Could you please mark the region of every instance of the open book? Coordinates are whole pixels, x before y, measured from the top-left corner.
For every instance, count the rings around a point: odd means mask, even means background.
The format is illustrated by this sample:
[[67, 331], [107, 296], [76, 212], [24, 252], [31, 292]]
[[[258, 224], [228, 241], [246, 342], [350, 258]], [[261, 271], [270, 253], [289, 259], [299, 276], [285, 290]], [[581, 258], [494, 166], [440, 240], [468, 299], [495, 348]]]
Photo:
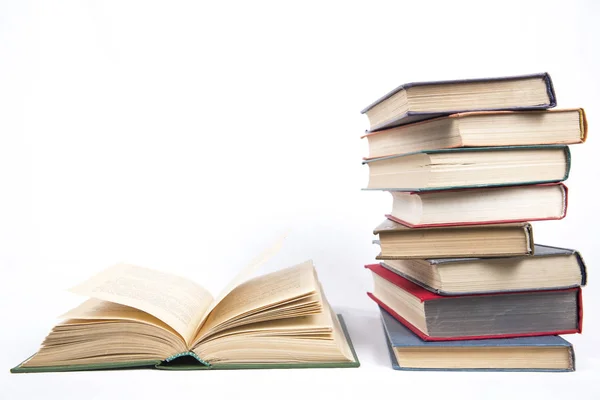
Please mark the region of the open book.
[[55, 326], [46, 338], [38, 352], [15, 368], [11, 372], [38, 372], [104, 369], [151, 366], [165, 369], [256, 368], [327, 367], [355, 367], [359, 365], [342, 320], [333, 313], [324, 295], [312, 262], [307, 262], [237, 284], [247, 273], [240, 274], [219, 297], [215, 298], [198, 284], [173, 275], [127, 264], [117, 264], [71, 290], [91, 298], [63, 316], [64, 321]]

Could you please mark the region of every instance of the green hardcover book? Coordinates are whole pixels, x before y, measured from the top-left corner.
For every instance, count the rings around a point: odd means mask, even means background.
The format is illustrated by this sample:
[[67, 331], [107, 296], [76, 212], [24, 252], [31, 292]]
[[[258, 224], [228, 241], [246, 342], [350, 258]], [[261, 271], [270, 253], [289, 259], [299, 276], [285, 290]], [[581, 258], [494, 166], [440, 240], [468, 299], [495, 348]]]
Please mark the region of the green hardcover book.
[[246, 279], [266, 258], [262, 257], [237, 276], [224, 292], [215, 299], [201, 286], [189, 280], [166, 273], [126, 264], [117, 264], [71, 290], [90, 299], [62, 316], [63, 320], [47, 336], [38, 352], [10, 371], [14, 373], [75, 371], [140, 368], [172, 369], [176, 370], [310, 368], [337, 368], [358, 367], [359, 363], [342, 317], [333, 312], [326, 299], [311, 261], [252, 279]]
[[541, 146], [517, 146], [460, 148], [431, 150], [410, 154], [370, 159], [363, 162], [369, 166], [369, 182], [366, 189], [415, 192], [470, 188], [481, 188], [562, 182], [568, 178], [570, 167], [570, 153], [567, 146], [553, 145]]
[[13, 373], [58, 372], [91, 371], [124, 369], [151, 369], [174, 370], [218, 370], [241, 369], [286, 369], [309, 368], [355, 368], [361, 366], [358, 359], [342, 315], [338, 313], [337, 318], [351, 353], [352, 358], [348, 361], [296, 362], [254, 363], [215, 363], [211, 364], [201, 359], [194, 352], [186, 352], [174, 355], [164, 360], [149, 360], [122, 362], [63, 365], [51, 366], [24, 366], [27, 360], [10, 370]]

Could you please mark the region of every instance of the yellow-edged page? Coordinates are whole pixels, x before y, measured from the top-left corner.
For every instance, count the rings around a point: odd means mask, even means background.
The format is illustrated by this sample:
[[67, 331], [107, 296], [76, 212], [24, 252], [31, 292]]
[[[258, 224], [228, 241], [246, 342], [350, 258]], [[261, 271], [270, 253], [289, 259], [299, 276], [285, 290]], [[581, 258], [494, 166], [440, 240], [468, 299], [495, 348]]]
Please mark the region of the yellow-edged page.
[[159, 319], [150, 314], [135, 308], [120, 304], [101, 300], [93, 298], [90, 298], [75, 308], [58, 317], [65, 320], [112, 320], [135, 321], [161, 328], [170, 333], [178, 337], [183, 341], [185, 340], [180, 334], [167, 324]]
[[[243, 325], [234, 326], [204, 337], [192, 350], [202, 358], [213, 364], [242, 364], [246, 363], [255, 364], [267, 363], [272, 364], [285, 364], [319, 362], [345, 362], [354, 360], [352, 351], [337, 317], [332, 311], [323, 294], [319, 284], [317, 284], [318, 296], [310, 296], [320, 301], [320, 310], [312, 309], [313, 314], [295, 317], [291, 316], [286, 316], [282, 319], [253, 322]], [[265, 311], [253, 314], [260, 317]]]
[[165, 359], [171, 355], [187, 351], [188, 347], [183, 337], [167, 324], [152, 315], [128, 306], [92, 298], [61, 316], [64, 320], [55, 326], [45, 339], [37, 353], [23, 364], [25, 367], [94, 364], [128, 362], [132, 361]]
[[213, 301], [212, 295], [205, 289], [192, 281], [170, 274], [141, 267], [127, 264], [117, 264], [105, 270], [83, 283], [71, 289], [74, 293], [135, 308], [145, 312], [161, 320], [172, 328], [189, 343], [206, 311]]
[[[217, 304], [208, 317], [194, 340], [194, 344], [198, 343], [205, 337], [211, 334], [211, 330], [236, 318], [243, 316], [278, 305], [288, 303], [312, 296], [317, 295], [319, 291], [312, 261], [308, 261], [302, 264], [261, 276], [245, 282], [234, 289]], [[314, 301], [320, 301], [317, 297]]]

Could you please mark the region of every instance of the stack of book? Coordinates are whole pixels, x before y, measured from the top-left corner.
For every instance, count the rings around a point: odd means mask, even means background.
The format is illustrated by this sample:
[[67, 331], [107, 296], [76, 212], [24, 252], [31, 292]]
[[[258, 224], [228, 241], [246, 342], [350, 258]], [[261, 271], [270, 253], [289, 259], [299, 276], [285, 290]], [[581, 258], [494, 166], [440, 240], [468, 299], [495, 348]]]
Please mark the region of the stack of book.
[[561, 182], [567, 179], [570, 167], [569, 144], [583, 143], [586, 139], [587, 125], [583, 109], [548, 110], [556, 105], [554, 89], [548, 73], [526, 76], [458, 81], [416, 83], [401, 86], [363, 110], [370, 120], [370, 129], [365, 136], [369, 144], [369, 153], [364, 162], [370, 170], [368, 189], [389, 191], [393, 198], [392, 210], [375, 230], [381, 250], [377, 258], [381, 263], [366, 266], [373, 274], [374, 291], [367, 294], [379, 305], [394, 368], [413, 370], [513, 370], [570, 371], [575, 369], [573, 346], [557, 334], [580, 333], [582, 328], [582, 307], [581, 288], [586, 282], [586, 269], [580, 254], [573, 250], [534, 244], [530, 221], [564, 218], [567, 207], [567, 188]]

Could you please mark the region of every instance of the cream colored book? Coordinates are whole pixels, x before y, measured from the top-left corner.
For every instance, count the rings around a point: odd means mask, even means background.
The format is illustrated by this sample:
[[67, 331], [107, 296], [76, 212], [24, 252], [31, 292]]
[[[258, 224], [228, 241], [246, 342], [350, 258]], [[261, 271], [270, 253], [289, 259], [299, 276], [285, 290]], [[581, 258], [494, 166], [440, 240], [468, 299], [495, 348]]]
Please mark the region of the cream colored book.
[[364, 161], [369, 168], [369, 180], [367, 189], [398, 191], [423, 191], [536, 184], [558, 182], [567, 180], [570, 168], [570, 154], [568, 146], [538, 146], [485, 147], [430, 150], [412, 154], [373, 159]]
[[358, 362], [342, 320], [333, 312], [324, 295], [312, 262], [307, 262], [256, 278], [246, 280], [249, 269], [240, 274], [221, 295], [214, 297], [203, 287], [189, 280], [166, 273], [128, 264], [114, 265], [96, 276], [72, 289], [75, 293], [89, 297], [87, 301], [63, 315], [63, 320], [55, 326], [43, 342], [38, 352], [18, 366], [11, 372], [39, 372], [143, 367], [197, 369], [324, 367], [357, 367]]
[[459, 113], [420, 122], [369, 133], [362, 137], [368, 140], [369, 150], [368, 159], [420, 152], [429, 150], [465, 147], [478, 147], [574, 144], [583, 143], [587, 137], [587, 124], [584, 109], [568, 109], [533, 111], [500, 111]]
[[376, 243], [380, 245], [381, 251], [376, 259], [380, 260], [423, 259], [432, 258], [475, 257], [500, 257], [521, 255], [526, 256], [534, 253], [533, 229], [529, 223], [519, 223], [440, 227], [411, 228], [391, 220], [387, 219], [377, 226], [373, 232], [379, 239]]
[[393, 203], [391, 212], [386, 217], [409, 227], [431, 227], [471, 225], [529, 221], [562, 219], [566, 215], [568, 204], [568, 190], [564, 184], [546, 184], [544, 185], [527, 185], [500, 187], [414, 192], [392, 191]]
[[385, 260], [381, 265], [399, 275], [431, 291], [445, 296], [481, 293], [565, 289], [586, 285], [587, 276], [585, 264], [580, 254], [576, 250], [540, 245], [535, 245], [532, 255], [505, 257], [481, 258], [442, 258]]

